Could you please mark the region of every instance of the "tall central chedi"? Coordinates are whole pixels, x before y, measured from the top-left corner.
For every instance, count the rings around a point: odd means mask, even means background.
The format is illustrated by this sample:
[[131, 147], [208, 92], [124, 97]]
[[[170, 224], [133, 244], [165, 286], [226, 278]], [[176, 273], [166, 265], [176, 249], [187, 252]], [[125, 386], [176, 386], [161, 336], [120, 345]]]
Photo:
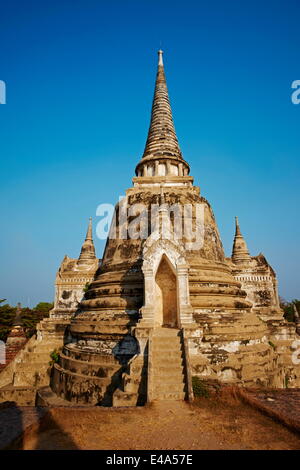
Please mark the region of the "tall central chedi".
[[[64, 346], [59, 363], [55, 365], [51, 385], [53, 391], [62, 398], [79, 403], [126, 405], [142, 404], [147, 401], [170, 399], [192, 399], [191, 376], [244, 385], [284, 386], [284, 376], [294, 370], [291, 361], [283, 358], [272, 346], [284, 337], [283, 330], [286, 326], [279, 308], [275, 275], [263, 256], [252, 259], [238, 230], [232, 259], [225, 257], [214, 215], [209, 203], [200, 194], [199, 187], [194, 186], [189, 166], [182, 156], [175, 130], [167, 88], [162, 55], [159, 50], [158, 67], [148, 135], [144, 153], [135, 170], [132, 187], [126, 191], [126, 197], [117, 204], [114, 217], [101, 264], [70, 324], [70, 342]], [[263, 310], [264, 320], [260, 317], [259, 305], [254, 309], [247, 292], [248, 281], [245, 271], [262, 269], [267, 280], [257, 280], [256, 289], [262, 289], [258, 283], [268, 282], [269, 296]], [[294, 333], [289, 329], [290, 341]]]

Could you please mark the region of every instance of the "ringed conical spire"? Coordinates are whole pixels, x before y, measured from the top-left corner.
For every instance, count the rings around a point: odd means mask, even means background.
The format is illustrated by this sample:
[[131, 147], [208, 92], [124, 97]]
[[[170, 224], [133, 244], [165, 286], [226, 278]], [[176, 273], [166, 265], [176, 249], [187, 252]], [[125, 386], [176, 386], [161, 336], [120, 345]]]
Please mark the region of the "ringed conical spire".
[[246, 242], [243, 237], [240, 230], [238, 219], [238, 217], [235, 217], [235, 222], [236, 228], [234, 241], [233, 245], [232, 256], [232, 261], [236, 264], [242, 264], [248, 261], [250, 261], [251, 258], [248, 250]]
[[163, 50], [158, 50], [158, 65], [154, 96], [152, 106], [150, 127], [149, 128], [145, 149], [143, 154], [143, 158], [150, 156], [172, 156], [183, 159], [179, 146], [175, 130], [170, 103], [166, 81], [163, 62]]
[[89, 221], [87, 232], [85, 241], [86, 240], [93, 240], [92, 233], [92, 217], [91, 218], [90, 216]]
[[146, 143], [142, 158], [136, 168], [136, 175], [139, 177], [167, 177], [168, 180], [171, 177], [187, 177], [192, 181], [192, 177], [188, 177], [189, 173], [189, 165], [183, 158], [179, 145], [174, 125], [170, 103], [166, 81], [163, 60], [163, 50], [158, 50], [158, 63], [154, 95], [152, 105], [150, 124]]
[[87, 231], [85, 240], [82, 246], [80, 255], [78, 259], [78, 264], [86, 264], [88, 261], [97, 259], [96, 258], [95, 249], [93, 241], [92, 232], [92, 218], [90, 217]]

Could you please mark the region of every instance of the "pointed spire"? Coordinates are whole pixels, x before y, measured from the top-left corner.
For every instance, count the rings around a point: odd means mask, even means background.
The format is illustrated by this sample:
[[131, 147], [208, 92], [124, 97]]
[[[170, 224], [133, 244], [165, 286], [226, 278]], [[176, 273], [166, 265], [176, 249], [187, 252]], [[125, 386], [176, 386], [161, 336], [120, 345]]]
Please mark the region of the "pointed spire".
[[87, 231], [85, 240], [82, 246], [80, 255], [78, 259], [78, 264], [85, 264], [89, 261], [97, 259], [96, 258], [95, 249], [93, 241], [92, 232], [92, 218], [90, 217]]
[[251, 260], [251, 257], [248, 250], [246, 242], [243, 237], [240, 230], [238, 219], [239, 218], [235, 217], [235, 224], [236, 228], [234, 241], [233, 245], [232, 256], [232, 261], [236, 264], [241, 264], [246, 263]]
[[168, 93], [163, 62], [163, 50], [158, 50], [158, 68], [157, 72], [154, 96], [152, 105], [151, 120], [145, 149], [143, 154], [143, 158], [151, 156], [155, 157], [160, 156], [172, 156], [182, 159], [182, 155], [179, 146], [173, 121], [171, 108]]
[[238, 218], [239, 217], [235, 216], [235, 222], [236, 230], [236, 234], [235, 234], [236, 236], [239, 235], [241, 236], [242, 235], [240, 229], [239, 225]]
[[163, 51], [160, 49], [158, 52], [158, 57], [159, 57], [158, 61], [158, 65], [161, 66], [163, 66]]
[[90, 216], [89, 221], [87, 232], [85, 241], [86, 240], [93, 240], [92, 235], [92, 217], [91, 218]]
[[22, 313], [22, 310], [21, 303], [18, 303], [14, 319], [12, 325], [15, 326], [23, 326], [23, 322], [21, 317]]

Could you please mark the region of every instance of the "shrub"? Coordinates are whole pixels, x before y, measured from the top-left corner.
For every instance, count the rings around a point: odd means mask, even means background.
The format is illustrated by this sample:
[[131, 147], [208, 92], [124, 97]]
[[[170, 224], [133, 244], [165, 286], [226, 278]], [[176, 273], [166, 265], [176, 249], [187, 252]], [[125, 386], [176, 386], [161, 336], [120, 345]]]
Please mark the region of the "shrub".
[[84, 287], [83, 290], [84, 294], [85, 293], [89, 290], [90, 285], [91, 284], [87, 282]]
[[55, 350], [50, 353], [50, 356], [52, 360], [49, 363], [49, 365], [53, 366], [52, 365], [59, 362], [60, 355], [59, 351], [55, 349]]
[[201, 397], [208, 398], [209, 396], [209, 391], [205, 382], [200, 379], [199, 377], [195, 376], [193, 376], [192, 379], [192, 385], [195, 398], [196, 397]]
[[289, 380], [290, 380], [289, 376], [286, 375], [285, 378], [284, 383], [285, 381], [285, 388], [288, 388], [289, 384]]

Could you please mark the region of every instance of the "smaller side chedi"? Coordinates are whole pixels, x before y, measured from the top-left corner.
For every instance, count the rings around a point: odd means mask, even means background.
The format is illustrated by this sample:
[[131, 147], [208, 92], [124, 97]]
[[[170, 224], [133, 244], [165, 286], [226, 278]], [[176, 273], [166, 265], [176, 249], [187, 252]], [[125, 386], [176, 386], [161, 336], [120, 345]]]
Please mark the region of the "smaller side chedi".
[[38, 404], [47, 404], [60, 400], [81, 404], [116, 406], [134, 406], [157, 400], [193, 400], [192, 378], [250, 387], [296, 387], [300, 385], [300, 369], [297, 356], [298, 338], [295, 324], [285, 321], [279, 303], [277, 282], [275, 272], [262, 254], [251, 257], [237, 219], [232, 255], [229, 259], [225, 256], [216, 221], [210, 204], [200, 193], [199, 187], [194, 186], [189, 165], [184, 159], [179, 146], [172, 117], [163, 63], [163, 52], [158, 51], [158, 65], [149, 131], [143, 155], [136, 167], [132, 185], [117, 205], [102, 260], [96, 259], [92, 237], [92, 227], [90, 221], [87, 237], [78, 261], [65, 258], [57, 275], [55, 305], [48, 322], [64, 326], [59, 361], [53, 365], [48, 384], [36, 388]]

